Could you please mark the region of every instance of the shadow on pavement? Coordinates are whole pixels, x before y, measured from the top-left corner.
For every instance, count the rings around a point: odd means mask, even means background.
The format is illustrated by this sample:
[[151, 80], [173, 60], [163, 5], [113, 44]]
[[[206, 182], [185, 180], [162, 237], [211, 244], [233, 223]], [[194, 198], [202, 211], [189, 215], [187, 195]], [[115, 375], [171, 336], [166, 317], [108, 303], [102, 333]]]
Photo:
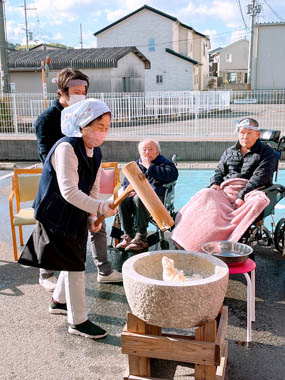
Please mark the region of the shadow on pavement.
[[38, 280], [38, 271], [36, 268], [26, 267], [20, 265], [14, 262], [0, 260], [0, 295], [11, 296], [21, 296], [25, 294], [19, 289], [20, 286], [30, 284], [36, 284]]

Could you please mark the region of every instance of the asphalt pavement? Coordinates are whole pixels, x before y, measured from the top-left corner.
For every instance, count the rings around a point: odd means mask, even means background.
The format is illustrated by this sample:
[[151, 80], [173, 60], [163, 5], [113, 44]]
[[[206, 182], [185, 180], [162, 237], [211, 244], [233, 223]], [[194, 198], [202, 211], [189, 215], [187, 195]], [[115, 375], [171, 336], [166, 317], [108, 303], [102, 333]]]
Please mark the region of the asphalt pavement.
[[[66, 317], [61, 315], [52, 315], [48, 313], [48, 306], [52, 296], [38, 284], [38, 269], [21, 266], [13, 261], [13, 253], [9, 216], [8, 199], [12, 179], [8, 176], [0, 181], [0, 212], [1, 217], [0, 240], [0, 350], [0, 380], [43, 380], [67, 379], [72, 380], [122, 380], [127, 367], [127, 356], [121, 353], [121, 332], [126, 322], [126, 314], [129, 309], [122, 284], [99, 284], [96, 280], [96, 268], [91, 258], [90, 245], [88, 249], [86, 272], [86, 295], [89, 318], [109, 331], [109, 336], [98, 341], [68, 334]], [[284, 380], [285, 376], [285, 259], [272, 248], [256, 247], [256, 320], [252, 326], [252, 343], [246, 344], [247, 307], [246, 296], [246, 282], [244, 276], [240, 275], [231, 276], [224, 304], [229, 307], [229, 324], [226, 338], [229, 344], [227, 371], [227, 380]], [[152, 360], [152, 377], [178, 380], [193, 379], [193, 366], [188, 364], [159, 360]], [[120, 270], [128, 255], [112, 250], [108, 253], [115, 269]], [[32, 227], [28, 226], [24, 228], [25, 241], [32, 231]], [[0, 176], [10, 174], [1, 171]]]

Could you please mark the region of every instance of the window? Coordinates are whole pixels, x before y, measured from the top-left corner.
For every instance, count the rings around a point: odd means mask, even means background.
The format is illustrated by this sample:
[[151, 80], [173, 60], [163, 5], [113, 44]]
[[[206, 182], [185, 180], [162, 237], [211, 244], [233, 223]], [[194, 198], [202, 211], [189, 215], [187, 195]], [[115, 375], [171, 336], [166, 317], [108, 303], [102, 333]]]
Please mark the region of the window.
[[124, 77], [122, 78], [123, 80], [123, 92], [130, 92], [130, 77]]
[[155, 51], [155, 39], [151, 38], [149, 40], [149, 47], [148, 49], [150, 52]]
[[226, 55], [226, 61], [227, 63], [231, 63], [232, 61], [232, 54], [228, 53]]
[[235, 72], [230, 72], [232, 73], [227, 73], [227, 82], [230, 83], [237, 83], [237, 73]]
[[163, 76], [161, 75], [156, 75], [156, 83], [163, 83]]

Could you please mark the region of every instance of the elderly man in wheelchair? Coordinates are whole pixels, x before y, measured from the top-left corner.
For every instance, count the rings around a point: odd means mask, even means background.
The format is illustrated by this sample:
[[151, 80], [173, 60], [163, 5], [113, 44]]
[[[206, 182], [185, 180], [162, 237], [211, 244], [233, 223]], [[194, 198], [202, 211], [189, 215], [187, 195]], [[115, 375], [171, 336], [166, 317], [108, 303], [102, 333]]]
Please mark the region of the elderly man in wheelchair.
[[[250, 117], [240, 120], [237, 126], [238, 136], [238, 143], [226, 149], [222, 156], [211, 180], [210, 188], [200, 190], [178, 213], [175, 222], [175, 227], [172, 233], [172, 238], [178, 247], [190, 250], [201, 251], [201, 246], [208, 241], [219, 240], [244, 241], [248, 243], [253, 243], [253, 229], [256, 237], [263, 223], [263, 210], [271, 213], [276, 203], [284, 197], [284, 189], [282, 185], [272, 185], [274, 170], [276, 172], [283, 144], [282, 138], [276, 150], [267, 144], [260, 141], [261, 133], [258, 122]], [[262, 131], [263, 136], [269, 135], [274, 137], [273, 142], [279, 142], [280, 131]], [[273, 141], [268, 136], [263, 140]]]
[[[119, 213], [121, 225], [124, 233], [121, 237], [121, 241], [116, 246], [116, 248], [127, 251], [140, 252], [147, 249], [149, 245], [147, 234], [148, 225], [151, 220], [151, 216], [146, 208], [135, 192], [134, 190], [119, 206]], [[138, 146], [140, 157], [137, 161], [137, 164], [146, 177], [150, 184], [161, 200], [164, 204], [165, 195], [168, 190], [164, 185], [174, 182], [178, 177], [178, 172], [174, 163], [162, 155], [160, 153], [160, 144], [155, 140], [148, 139], [140, 142]], [[124, 189], [128, 186], [129, 182], [125, 177], [123, 184]]]

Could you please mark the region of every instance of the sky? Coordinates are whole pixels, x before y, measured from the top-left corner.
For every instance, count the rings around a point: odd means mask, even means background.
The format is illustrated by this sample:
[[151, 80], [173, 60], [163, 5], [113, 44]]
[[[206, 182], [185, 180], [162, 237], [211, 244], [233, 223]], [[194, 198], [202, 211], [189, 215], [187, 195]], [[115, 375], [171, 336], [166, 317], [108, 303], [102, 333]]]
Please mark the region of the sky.
[[[181, 22], [193, 28], [197, 31], [210, 36], [211, 48], [223, 47], [242, 38], [249, 38], [250, 18], [247, 12], [247, 6], [252, 0], [170, 0], [89, 0], [26, 0], [28, 30], [32, 35], [29, 44], [52, 43], [58, 43], [77, 48], [81, 47], [81, 29], [82, 31], [82, 42], [83, 48], [89, 48], [96, 47], [96, 37], [92, 34], [134, 11], [145, 4], [175, 17]], [[4, 0], [5, 8], [7, 41], [13, 43], [26, 44], [25, 14], [24, 9], [24, 0]], [[259, 2], [262, 6], [261, 12], [256, 20], [261, 23], [266, 22], [285, 22], [285, 0], [260, 0]]]

